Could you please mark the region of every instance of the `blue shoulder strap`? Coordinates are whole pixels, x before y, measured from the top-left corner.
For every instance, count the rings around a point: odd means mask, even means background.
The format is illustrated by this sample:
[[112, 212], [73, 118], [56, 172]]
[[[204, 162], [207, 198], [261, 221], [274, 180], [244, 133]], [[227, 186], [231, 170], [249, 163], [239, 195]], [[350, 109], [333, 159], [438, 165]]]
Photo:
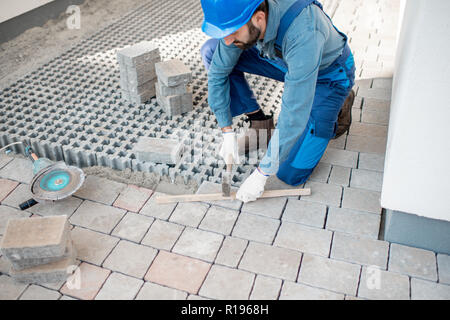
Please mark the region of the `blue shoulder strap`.
[[307, 7], [313, 3], [318, 6], [323, 10], [322, 5], [318, 1], [314, 0], [299, 0], [292, 4], [291, 6], [286, 12], [281, 19], [276, 40], [274, 45], [276, 53], [278, 57], [282, 58], [282, 45], [285, 34], [291, 24], [296, 17]]

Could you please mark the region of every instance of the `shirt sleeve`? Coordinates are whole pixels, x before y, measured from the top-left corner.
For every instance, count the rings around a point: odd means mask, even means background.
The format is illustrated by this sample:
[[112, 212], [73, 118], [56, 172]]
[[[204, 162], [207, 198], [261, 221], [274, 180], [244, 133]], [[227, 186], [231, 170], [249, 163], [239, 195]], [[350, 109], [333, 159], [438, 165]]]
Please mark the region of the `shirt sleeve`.
[[210, 67], [208, 71], [208, 102], [217, 119], [218, 123], [221, 128], [232, 125], [232, 119], [230, 107], [230, 90], [229, 75], [232, 71], [237, 63], [242, 52], [242, 50], [234, 45], [227, 46], [222, 38], [219, 42], [212, 59]]
[[321, 32], [311, 29], [303, 29], [302, 32], [288, 33], [286, 34], [283, 52], [288, 69], [285, 78], [284, 90], [282, 98], [282, 104], [276, 128], [268, 147], [266, 154], [260, 163], [261, 169], [268, 174], [276, 174], [280, 164], [284, 162], [288, 157], [290, 151], [302, 134], [305, 129], [309, 119], [314, 99], [316, 86], [325, 38]]

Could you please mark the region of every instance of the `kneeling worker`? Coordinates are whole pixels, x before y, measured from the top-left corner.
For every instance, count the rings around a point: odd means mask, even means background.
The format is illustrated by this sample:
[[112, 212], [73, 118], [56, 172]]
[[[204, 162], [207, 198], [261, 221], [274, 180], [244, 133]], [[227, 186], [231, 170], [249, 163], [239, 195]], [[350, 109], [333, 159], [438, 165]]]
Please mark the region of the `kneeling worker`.
[[338, 137], [348, 131], [351, 123], [351, 109], [354, 98], [353, 90], [355, 71], [353, 56], [347, 43], [347, 36], [339, 31], [324, 12], [320, 3], [312, 0], [201, 0], [204, 16], [202, 31], [212, 37], [201, 48], [202, 59], [208, 71], [208, 101], [223, 132], [224, 141], [219, 154], [225, 159], [233, 159], [233, 163], [239, 163], [238, 145], [241, 141], [232, 129], [232, 117], [247, 114], [251, 128], [258, 130], [268, 130], [269, 135], [274, 126], [272, 117], [265, 115], [256, 100], [244, 76], [244, 72], [258, 75], [284, 82], [281, 110], [278, 118], [277, 127], [273, 134], [264, 157], [257, 168], [243, 183], [237, 193], [237, 198], [243, 202], [253, 201], [262, 195], [268, 176], [276, 174], [282, 181], [294, 186], [302, 184], [307, 180], [321, 159], [330, 139]]

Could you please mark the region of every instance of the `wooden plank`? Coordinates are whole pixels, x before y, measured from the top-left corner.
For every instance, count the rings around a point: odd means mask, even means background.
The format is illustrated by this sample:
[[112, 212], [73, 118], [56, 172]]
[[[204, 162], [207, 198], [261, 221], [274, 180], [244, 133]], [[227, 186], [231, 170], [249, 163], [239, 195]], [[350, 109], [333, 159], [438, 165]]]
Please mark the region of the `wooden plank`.
[[[236, 200], [236, 192], [231, 192], [230, 197], [225, 197], [221, 194], [223, 193], [204, 194], [174, 195], [160, 196], [156, 198], [156, 204], [164, 204], [178, 202], [191, 202], [206, 201], [229, 200]], [[260, 198], [272, 198], [276, 197], [297, 196], [306, 196], [311, 194], [311, 188], [307, 188], [305, 189], [296, 189], [274, 190], [266, 190]]]

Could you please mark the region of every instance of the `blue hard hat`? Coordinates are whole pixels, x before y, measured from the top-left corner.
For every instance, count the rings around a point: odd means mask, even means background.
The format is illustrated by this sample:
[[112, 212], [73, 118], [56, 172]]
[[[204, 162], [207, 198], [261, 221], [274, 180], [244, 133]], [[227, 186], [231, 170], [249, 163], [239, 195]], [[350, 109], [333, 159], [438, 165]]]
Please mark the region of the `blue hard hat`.
[[225, 37], [233, 33], [247, 23], [251, 18], [254, 12], [264, 0], [201, 0], [201, 3], [204, 14], [204, 20], [202, 26], [202, 31], [213, 38], [220, 39]]

